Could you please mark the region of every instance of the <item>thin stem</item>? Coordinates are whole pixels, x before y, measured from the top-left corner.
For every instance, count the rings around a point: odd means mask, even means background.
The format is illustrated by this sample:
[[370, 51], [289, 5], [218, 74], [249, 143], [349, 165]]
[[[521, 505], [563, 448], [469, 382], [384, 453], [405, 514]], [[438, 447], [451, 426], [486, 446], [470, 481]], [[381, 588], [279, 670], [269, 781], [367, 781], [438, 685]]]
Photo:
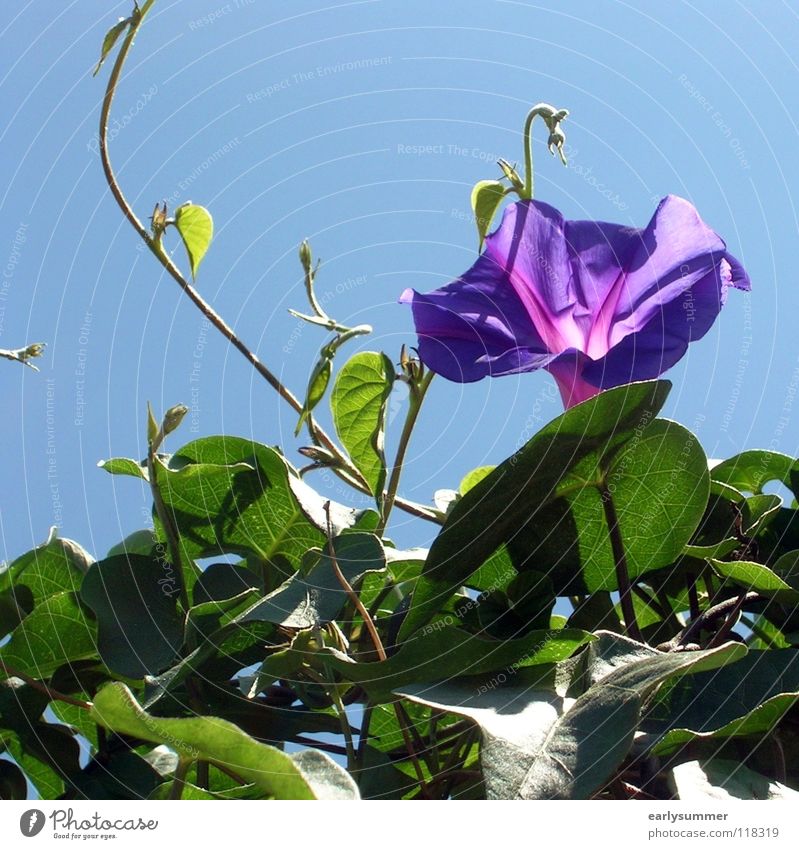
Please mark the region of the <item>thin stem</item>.
[[534, 188], [533, 163], [532, 142], [531, 134], [533, 121], [540, 114], [537, 107], [533, 107], [528, 114], [524, 127], [524, 137], [525, 173], [523, 195], [523, 199], [532, 199]]
[[689, 623], [687, 627], [669, 643], [669, 650], [674, 651], [691, 642], [694, 638], [699, 636], [702, 630], [711, 630], [716, 622], [722, 619], [726, 619], [736, 608], [739, 612], [747, 603], [765, 600], [763, 596], [755, 592], [749, 592], [738, 596], [730, 598], [710, 608]]
[[713, 648], [722, 644], [726, 639], [738, 621], [743, 605], [746, 599], [746, 592], [742, 591], [738, 597], [735, 604], [724, 621], [719, 629], [714, 635], [708, 644], [706, 648]]
[[386, 528], [391, 511], [397, 499], [397, 492], [407, 450], [421, 407], [430, 384], [434, 376], [433, 372], [427, 371], [415, 391], [413, 386], [410, 396], [409, 407], [401, 434], [385, 497], [383, 501], [380, 521], [375, 531], [378, 536], [382, 536]]
[[[245, 357], [256, 370], [299, 415], [304, 405], [259, 359], [185, 278], [171, 259], [163, 250], [158, 239], [154, 239], [136, 215], [121, 189], [113, 169], [108, 149], [107, 130], [111, 108], [119, 79], [132, 43], [154, 1], [147, 0], [131, 25], [118, 54], [108, 81], [102, 105], [99, 129], [99, 148], [103, 170], [110, 190], [122, 212], [156, 258], [210, 323]], [[369, 487], [361, 474], [323, 429], [309, 415], [307, 421], [312, 438], [331, 452], [344, 473], [342, 477], [361, 491], [370, 492]]]
[[172, 785], [168, 796], [169, 800], [181, 800], [185, 785], [185, 779], [191, 760], [185, 760], [181, 758], [178, 762], [173, 779]]
[[614, 558], [617, 582], [620, 596], [620, 603], [625, 622], [625, 627], [630, 637], [642, 643], [644, 641], [636, 620], [626, 555], [612, 495], [605, 485], [600, 492]]
[[190, 608], [186, 583], [181, 557], [179, 536], [173, 520], [163, 500], [156, 476], [156, 463], [160, 463], [153, 450], [153, 442], [148, 451], [147, 464], [150, 487], [157, 515], [164, 529], [167, 539], [167, 544], [170, 554], [172, 565], [178, 577], [181, 604], [186, 615]]
[[324, 503], [327, 516], [328, 538], [331, 564], [334, 574], [358, 613], [362, 618], [372, 641], [379, 660], [384, 661], [388, 658], [373, 620], [363, 603], [342, 572], [337, 561], [334, 548], [332, 524], [330, 518], [330, 501]]
[[0, 667], [7, 676], [18, 678], [23, 681], [29, 686], [45, 695], [51, 700], [63, 702], [85, 710], [91, 709], [91, 704], [82, 700], [72, 697], [54, 689], [10, 665], [4, 660], [0, 659]]
[[[327, 516], [328, 541], [332, 568], [337, 579], [362, 618], [371, 638], [380, 662], [387, 660], [387, 655], [374, 623], [360, 598], [354, 591], [339, 567], [334, 548], [332, 524], [330, 518], [330, 502], [326, 502], [325, 508]], [[422, 791], [426, 792], [426, 786], [423, 773], [412, 741], [407, 714], [401, 704], [397, 702], [394, 706], [396, 717], [410, 758]]]
[[363, 769], [366, 747], [369, 736], [369, 731], [374, 708], [373, 703], [367, 703], [363, 711], [362, 721], [359, 734], [359, 739], [356, 757], [356, 765], [357, 769]]
[[352, 732], [349, 723], [345, 707], [342, 702], [338, 688], [334, 682], [329, 688], [330, 696], [334, 703], [345, 742], [347, 761], [347, 769], [351, 772], [355, 769], [356, 761], [356, 752], [353, 741]]

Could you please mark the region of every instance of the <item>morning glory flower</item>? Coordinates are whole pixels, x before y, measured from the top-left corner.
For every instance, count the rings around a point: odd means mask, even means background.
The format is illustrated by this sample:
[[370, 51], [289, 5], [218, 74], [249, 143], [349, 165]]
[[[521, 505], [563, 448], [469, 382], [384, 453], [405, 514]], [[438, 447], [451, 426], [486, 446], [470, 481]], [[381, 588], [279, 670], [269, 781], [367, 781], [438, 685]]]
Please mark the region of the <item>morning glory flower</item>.
[[500, 226], [486, 238], [486, 248], [471, 268], [449, 285], [423, 295], [409, 288], [399, 300], [412, 306], [421, 360], [429, 369], [459, 383], [546, 368], [554, 377], [567, 408], [606, 389], [634, 381], [655, 378], [674, 365], [685, 353], [690, 342], [705, 336], [725, 302], [729, 286], [748, 291], [751, 283], [741, 264], [727, 252], [725, 242], [702, 221], [692, 203], [670, 195], [661, 201], [648, 225], [643, 230], [604, 222], [565, 220], [554, 207], [526, 199], [506, 207]]

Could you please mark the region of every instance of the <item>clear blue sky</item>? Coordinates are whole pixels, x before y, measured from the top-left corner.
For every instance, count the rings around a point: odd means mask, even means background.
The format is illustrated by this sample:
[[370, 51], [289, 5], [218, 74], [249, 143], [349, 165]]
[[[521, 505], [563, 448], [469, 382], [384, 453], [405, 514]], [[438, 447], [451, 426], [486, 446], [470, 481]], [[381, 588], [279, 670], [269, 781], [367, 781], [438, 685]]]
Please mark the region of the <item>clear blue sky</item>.
[[[140, 34], [113, 112], [112, 152], [122, 184], [143, 219], [158, 200], [204, 203], [214, 214], [217, 235], [198, 277], [201, 291], [287, 384], [302, 392], [322, 336], [288, 316], [287, 308], [305, 306], [295, 246], [307, 235], [323, 264], [317, 285], [330, 313], [345, 322], [371, 322], [376, 333], [360, 347], [385, 349], [395, 359], [401, 344], [414, 342], [410, 312], [395, 303], [403, 288], [434, 289], [465, 270], [475, 260], [476, 236], [468, 217], [470, 188], [477, 179], [496, 176], [495, 157], [520, 158], [522, 122], [531, 103], [544, 100], [569, 109], [567, 170], [546, 154], [540, 126], [536, 144], [536, 195], [573, 217], [644, 225], [660, 197], [672, 192], [689, 198], [749, 270], [752, 296], [734, 292], [715, 327], [669, 375], [676, 384], [666, 412], [697, 431], [711, 457], [759, 446], [799, 454], [799, 292], [796, 279], [799, 88], [799, 7], [783, 1], [626, 3], [615, 0], [471, 0], [455, 3], [408, 0], [270, 3], [265, 0], [161, 0]], [[13, 557], [44, 540], [52, 523], [98, 555], [147, 521], [150, 499], [135, 480], [110, 477], [95, 466], [102, 457], [143, 456], [146, 400], [160, 410], [180, 401], [199, 407], [169, 444], [223, 432], [284, 445], [293, 458], [295, 416], [234, 351], [203, 326], [199, 315], [138, 243], [106, 190], [94, 139], [107, 68], [91, 79], [103, 34], [131, 2], [4, 3], [0, 12], [0, 96], [2, 104], [0, 203], [0, 348], [41, 340], [49, 343], [40, 374], [0, 361], [3, 427], [0, 559]], [[541, 372], [463, 386], [435, 381], [413, 445], [402, 492], [422, 502], [475, 466], [499, 462], [561, 409], [551, 377]], [[392, 531], [402, 543], [428, 544], [431, 529], [397, 514]], [[395, 436], [403, 409], [400, 397], [392, 401]], [[342, 498], [336, 486], [316, 477], [323, 491]]]

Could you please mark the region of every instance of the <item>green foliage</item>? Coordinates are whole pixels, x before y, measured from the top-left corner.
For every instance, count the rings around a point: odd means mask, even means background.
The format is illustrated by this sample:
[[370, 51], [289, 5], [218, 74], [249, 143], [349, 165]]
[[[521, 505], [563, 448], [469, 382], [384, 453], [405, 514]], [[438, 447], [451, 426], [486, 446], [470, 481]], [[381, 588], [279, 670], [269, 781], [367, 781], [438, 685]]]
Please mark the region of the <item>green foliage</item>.
[[341, 369], [336, 379], [330, 401], [335, 426], [342, 443], [369, 486], [371, 493], [379, 498], [382, 494], [386, 476], [386, 461], [384, 453], [384, 443], [386, 404], [394, 382], [394, 368], [389, 358], [384, 354], [369, 352], [360, 352], [352, 357]]
[[189, 203], [185, 203], [176, 209], [174, 223], [182, 239], [189, 258], [192, 276], [196, 278], [197, 272], [213, 237], [213, 220], [208, 210], [201, 206]]
[[[0, 568], [0, 799], [96, 799], [612, 799], [795, 798], [799, 786], [799, 508], [767, 490], [776, 484], [799, 493], [799, 461], [778, 452], [751, 450], [710, 466], [695, 435], [674, 421], [657, 418], [671, 386], [667, 381], [640, 382], [604, 391], [553, 419], [505, 461], [472, 469], [455, 489], [433, 489], [436, 508], [408, 501], [397, 490], [412, 430], [433, 375], [403, 347], [398, 360], [383, 352], [357, 352], [332, 376], [338, 347], [372, 328], [346, 326], [329, 317], [313, 291], [317, 265], [305, 241], [299, 254], [312, 315], [295, 314], [335, 335], [322, 348], [304, 398], [295, 398], [229, 328], [225, 333], [297, 413], [313, 444], [298, 449], [312, 464], [299, 470], [281, 448], [230, 435], [206, 436], [165, 452], [187, 407], [171, 406], [160, 425], [148, 408], [145, 460], [118, 457], [98, 464], [110, 474], [133, 478], [152, 501], [152, 526], [126, 536], [98, 561], [77, 543], [56, 536]], [[211, 310], [162, 251], [165, 226], [178, 227], [194, 278], [214, 234], [211, 214], [200, 206], [183, 204], [171, 219], [157, 206], [148, 247], [209, 317]], [[507, 189], [498, 181], [482, 181], [471, 195], [481, 245]], [[394, 508], [436, 524], [418, 532], [419, 547], [398, 550], [385, 530]], [[313, 487], [320, 467], [336, 476], [378, 511], [337, 504]], [[396, 379], [409, 386], [410, 412], [386, 453], [387, 403]], [[125, 50], [152, 5], [149, 0], [105, 35], [97, 71], [127, 28]], [[332, 437], [315, 413], [331, 383]], [[514, 167], [499, 163], [513, 191], [530, 194]], [[40, 345], [1, 354], [18, 360], [41, 353]], [[550, 128], [550, 148], [563, 145], [555, 123]]]
[[483, 244], [497, 210], [505, 194], [505, 187], [500, 181], [482, 180], [475, 185], [471, 194], [471, 203], [479, 236], [479, 248], [482, 249]]

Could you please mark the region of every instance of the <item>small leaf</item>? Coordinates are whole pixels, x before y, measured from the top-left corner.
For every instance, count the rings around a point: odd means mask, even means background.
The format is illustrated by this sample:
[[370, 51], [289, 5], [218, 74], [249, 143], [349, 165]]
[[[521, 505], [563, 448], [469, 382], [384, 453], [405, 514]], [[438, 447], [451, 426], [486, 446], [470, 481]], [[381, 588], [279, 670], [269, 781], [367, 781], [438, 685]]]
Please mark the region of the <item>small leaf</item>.
[[102, 45], [100, 58], [93, 72], [93, 76], [97, 75], [109, 53], [113, 48], [119, 37], [126, 28], [132, 22], [132, 18], [124, 18], [119, 20], [116, 24], [109, 29], [104, 38]]
[[395, 372], [392, 362], [385, 354], [372, 352], [361, 352], [356, 354], [343, 366], [336, 379], [330, 401], [336, 431], [354, 463], [369, 485], [373, 495], [380, 498], [385, 483], [386, 467], [384, 452], [384, 436], [387, 399], [390, 395], [395, 378]]
[[736, 561], [728, 562], [711, 559], [710, 562], [715, 572], [720, 576], [727, 579], [748, 591], [753, 591], [769, 597], [774, 596], [778, 601], [790, 604], [799, 604], [799, 593], [771, 569], [759, 563], [746, 561]]
[[494, 470], [495, 466], [488, 465], [475, 468], [466, 474], [461, 481], [459, 487], [459, 492], [461, 496], [466, 495], [466, 493], [478, 484]]
[[129, 458], [112, 458], [107, 460], [99, 461], [97, 465], [102, 469], [113, 475], [127, 475], [138, 478], [143, 480], [147, 480], [147, 471], [146, 464], [139, 462]]
[[[275, 623], [287, 628], [310, 628], [335, 619], [349, 598], [334, 573], [328, 545], [324, 553], [320, 553], [319, 562], [307, 575], [295, 574], [275, 591], [257, 602], [235, 620], [238, 622], [262, 621]], [[385, 555], [381, 541], [372, 534], [356, 532], [344, 534], [333, 541], [337, 565], [350, 585], [354, 584], [364, 575], [371, 572], [382, 572], [386, 569]]]
[[175, 215], [175, 224], [182, 238], [188, 254], [193, 278], [196, 278], [198, 268], [210, 244], [213, 234], [213, 221], [211, 215], [204, 207], [188, 203], [177, 208]]
[[495, 214], [505, 194], [505, 187], [501, 182], [490, 180], [484, 180], [478, 182], [474, 187], [471, 194], [471, 202], [479, 237], [479, 248], [482, 249], [483, 243], [490, 227]]
[[295, 431], [295, 436], [298, 436], [305, 420], [322, 399], [327, 389], [332, 373], [332, 359], [323, 356], [316, 365], [309, 381], [303, 406]]

